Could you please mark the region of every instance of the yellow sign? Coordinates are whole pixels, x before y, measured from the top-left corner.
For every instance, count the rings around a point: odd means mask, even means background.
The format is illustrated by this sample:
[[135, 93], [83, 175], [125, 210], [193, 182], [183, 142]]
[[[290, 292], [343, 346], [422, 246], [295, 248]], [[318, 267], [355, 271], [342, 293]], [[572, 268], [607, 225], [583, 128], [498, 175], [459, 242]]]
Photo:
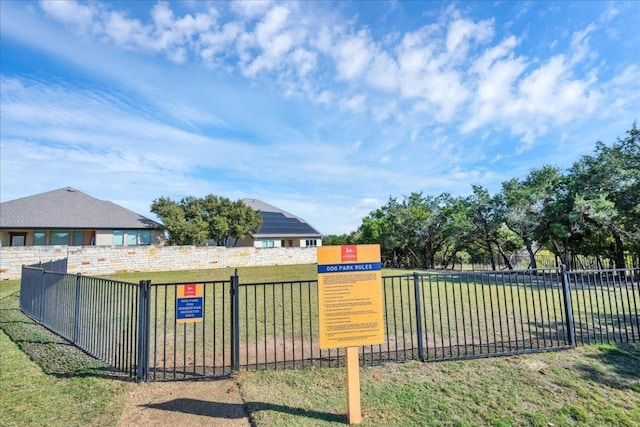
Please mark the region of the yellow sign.
[[325, 349], [380, 344], [384, 343], [384, 321], [380, 250], [379, 245], [344, 245], [340, 246], [318, 246], [318, 285], [320, 348]]
[[203, 285], [193, 284], [186, 284], [182, 285], [177, 285], [176, 302], [176, 323], [191, 323], [202, 322], [203, 316]]

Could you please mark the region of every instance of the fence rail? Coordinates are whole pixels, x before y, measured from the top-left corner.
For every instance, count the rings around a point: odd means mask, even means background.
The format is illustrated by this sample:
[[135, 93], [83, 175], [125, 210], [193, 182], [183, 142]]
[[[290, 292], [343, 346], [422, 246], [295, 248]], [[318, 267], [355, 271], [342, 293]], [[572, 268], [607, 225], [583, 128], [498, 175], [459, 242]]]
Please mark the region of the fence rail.
[[[188, 283], [130, 283], [52, 272], [23, 266], [19, 306], [25, 313], [92, 355], [140, 380], [170, 380], [227, 375], [238, 369], [280, 369], [311, 365], [337, 366], [344, 363], [344, 349], [324, 350], [319, 349], [317, 280], [258, 283], [242, 283], [237, 274], [224, 281], [194, 282], [203, 289], [202, 322], [178, 323], [176, 312], [177, 287]], [[412, 360], [428, 361], [483, 357], [569, 348], [582, 344], [640, 341], [640, 269], [584, 271], [568, 271], [562, 267], [535, 270], [438, 273], [418, 273], [383, 277], [384, 326], [386, 338], [385, 344], [360, 347], [361, 363], [368, 364]]]

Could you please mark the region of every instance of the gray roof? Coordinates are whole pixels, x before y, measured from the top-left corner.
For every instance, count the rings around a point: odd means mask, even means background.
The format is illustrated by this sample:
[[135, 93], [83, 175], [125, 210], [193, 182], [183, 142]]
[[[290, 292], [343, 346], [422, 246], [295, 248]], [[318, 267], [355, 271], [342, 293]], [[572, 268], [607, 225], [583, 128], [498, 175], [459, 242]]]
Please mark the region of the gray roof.
[[73, 188], [68, 187], [0, 203], [0, 229], [40, 228], [49, 229], [151, 229], [160, 228], [160, 224], [114, 203], [97, 199]]
[[253, 238], [272, 237], [306, 237], [321, 238], [322, 234], [301, 218], [260, 200], [254, 199], [243, 199], [242, 202], [253, 209], [259, 211], [263, 222], [258, 232], [253, 234]]

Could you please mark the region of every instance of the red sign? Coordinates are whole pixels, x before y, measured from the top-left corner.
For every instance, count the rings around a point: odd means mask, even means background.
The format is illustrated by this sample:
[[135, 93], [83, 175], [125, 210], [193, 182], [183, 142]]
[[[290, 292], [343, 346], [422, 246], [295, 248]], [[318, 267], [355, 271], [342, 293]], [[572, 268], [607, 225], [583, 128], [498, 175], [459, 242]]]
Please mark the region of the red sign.
[[184, 297], [196, 296], [196, 285], [194, 284], [186, 284], [184, 287]]
[[341, 248], [341, 262], [357, 261], [357, 246], [355, 245], [342, 245]]

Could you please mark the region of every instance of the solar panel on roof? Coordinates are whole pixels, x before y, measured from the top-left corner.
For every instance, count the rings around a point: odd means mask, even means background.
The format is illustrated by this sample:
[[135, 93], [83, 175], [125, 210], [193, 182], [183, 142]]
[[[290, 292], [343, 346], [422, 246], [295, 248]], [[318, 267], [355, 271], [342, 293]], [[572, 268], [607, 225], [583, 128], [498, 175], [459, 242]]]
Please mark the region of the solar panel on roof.
[[309, 225], [296, 218], [290, 218], [279, 212], [261, 212], [263, 223], [257, 234], [317, 234], [317, 231], [315, 230]]

